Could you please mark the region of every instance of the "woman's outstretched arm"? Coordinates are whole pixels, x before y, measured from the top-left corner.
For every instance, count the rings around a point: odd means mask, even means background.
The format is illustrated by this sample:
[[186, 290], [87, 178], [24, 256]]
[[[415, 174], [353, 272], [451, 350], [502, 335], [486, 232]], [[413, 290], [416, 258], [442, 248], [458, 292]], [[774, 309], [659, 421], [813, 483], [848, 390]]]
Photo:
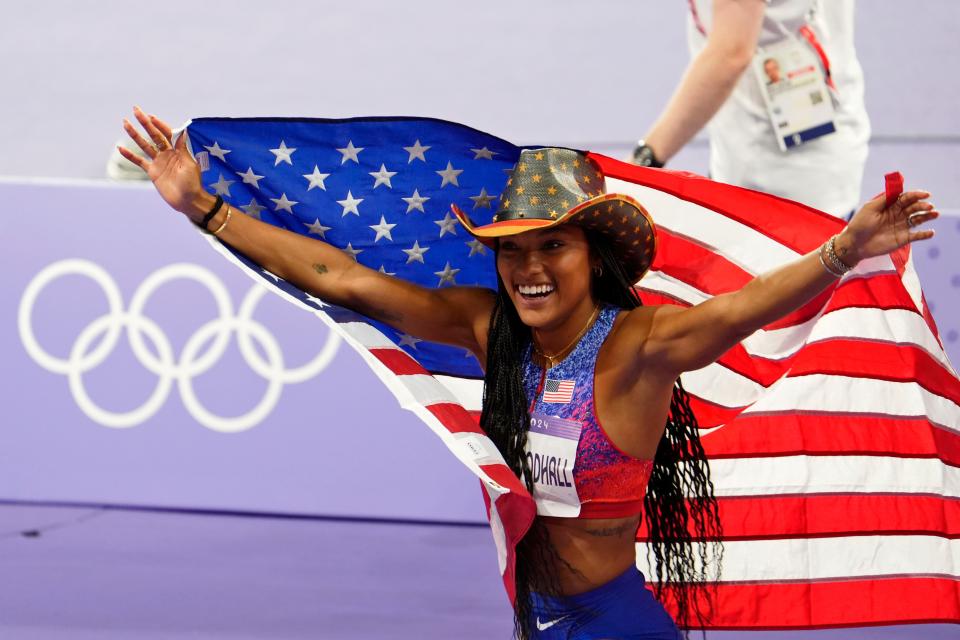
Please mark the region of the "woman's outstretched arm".
[[[403, 332], [427, 340], [461, 346], [482, 356], [494, 297], [491, 291], [473, 287], [425, 288], [378, 272], [361, 265], [341, 250], [324, 242], [285, 230], [244, 215], [224, 205], [207, 226], [214, 231], [226, 222], [229, 210], [231, 219], [217, 236], [220, 240], [241, 252], [265, 269], [319, 298], [354, 310], [384, 322]], [[144, 138], [131, 122], [124, 120], [124, 129], [149, 158], [144, 159], [121, 147], [121, 154], [146, 172], [165, 201], [197, 224], [213, 207], [216, 199], [202, 188], [199, 167], [186, 149], [184, 135], [173, 144], [171, 128], [161, 120], [136, 108], [135, 115], [151, 140]]]
[[[674, 377], [682, 372], [698, 369], [712, 363], [733, 346], [762, 327], [798, 309], [838, 279], [824, 265], [830, 258], [820, 248], [789, 264], [756, 277], [740, 290], [718, 296], [690, 308], [663, 306], [633, 314], [628, 318], [631, 338], [640, 344], [640, 359], [648, 369], [652, 367]], [[849, 267], [855, 266], [860, 260], [887, 254], [911, 242], [928, 239], [935, 233], [931, 230], [915, 230], [916, 226], [939, 216], [932, 204], [926, 201], [930, 194], [923, 191], [905, 192], [888, 207], [882, 195], [863, 206], [835, 240], [836, 255]]]

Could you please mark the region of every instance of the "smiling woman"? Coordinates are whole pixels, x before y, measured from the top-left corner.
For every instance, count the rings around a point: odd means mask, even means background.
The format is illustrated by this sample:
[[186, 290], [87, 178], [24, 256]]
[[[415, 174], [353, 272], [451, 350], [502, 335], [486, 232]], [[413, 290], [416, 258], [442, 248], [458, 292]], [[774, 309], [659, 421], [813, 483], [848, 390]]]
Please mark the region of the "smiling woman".
[[[937, 216], [925, 192], [909, 192], [888, 203], [881, 197], [866, 204], [843, 232], [796, 261], [754, 279], [742, 288], [691, 307], [641, 306], [632, 285], [651, 265], [656, 249], [656, 231], [644, 208], [629, 196], [605, 193], [599, 173], [585, 155], [568, 149], [525, 149], [511, 173], [492, 224], [476, 227], [462, 211], [455, 210], [464, 227], [497, 253], [498, 291], [475, 287], [424, 288], [366, 267], [337, 247], [233, 212], [230, 205], [204, 191], [199, 170], [181, 138], [174, 144], [169, 126], [137, 109], [136, 116], [152, 143], [127, 122], [126, 130], [148, 158], [122, 153], [145, 170], [164, 199], [173, 207], [270, 272], [317, 297], [381, 320], [408, 335], [469, 349], [485, 367], [481, 426], [536, 500], [538, 519], [517, 548], [515, 626], [520, 638], [678, 637], [677, 626], [646, 588], [636, 565], [634, 538], [642, 514], [646, 517], [656, 564], [658, 594], [666, 582], [708, 585], [706, 543], [718, 540], [719, 528], [710, 476], [686, 393], [678, 383], [679, 374], [710, 364], [747, 335], [806, 303], [860, 261], [933, 234], [911, 228]], [[688, 590], [677, 592], [680, 626], [701, 616]]]
[[[664, 579], [705, 586], [706, 547], [700, 546], [701, 569], [697, 569], [690, 527], [701, 541], [717, 541], [721, 533], [709, 473], [688, 399], [674, 375], [660, 379], [648, 374], [639, 398], [635, 384], [639, 378], [628, 354], [637, 346], [623, 341], [625, 319], [641, 305], [632, 285], [649, 268], [655, 249], [653, 223], [641, 205], [625, 195], [604, 194], [598, 172], [584, 155], [563, 148], [523, 152], [492, 224], [477, 228], [455, 207], [463, 226], [496, 249], [499, 292], [488, 341], [482, 426], [537, 499], [538, 520], [518, 547], [516, 617], [518, 635], [536, 632], [535, 637], [621, 637], [642, 630], [648, 637], [677, 638], [678, 628], [650, 592], [635, 564], [634, 539], [642, 512], [651, 520], [651, 543]], [[686, 487], [702, 512], [691, 518], [682, 499]], [[678, 605], [682, 618], [695, 615], [684, 592]]]

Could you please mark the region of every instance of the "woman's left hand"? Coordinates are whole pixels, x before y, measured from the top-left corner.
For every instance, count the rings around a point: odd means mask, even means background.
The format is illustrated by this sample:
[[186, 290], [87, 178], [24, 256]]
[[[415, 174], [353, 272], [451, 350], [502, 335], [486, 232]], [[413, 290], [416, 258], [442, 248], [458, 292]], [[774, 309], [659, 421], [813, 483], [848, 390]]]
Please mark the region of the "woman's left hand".
[[909, 191], [901, 194], [894, 202], [887, 206], [885, 196], [881, 195], [865, 204], [860, 210], [855, 213], [850, 222], [836, 240], [835, 247], [839, 258], [851, 266], [863, 259], [888, 254], [911, 242], [932, 238], [935, 232], [929, 229], [917, 230], [918, 226], [940, 216], [933, 204], [927, 201], [931, 193], [924, 191]]

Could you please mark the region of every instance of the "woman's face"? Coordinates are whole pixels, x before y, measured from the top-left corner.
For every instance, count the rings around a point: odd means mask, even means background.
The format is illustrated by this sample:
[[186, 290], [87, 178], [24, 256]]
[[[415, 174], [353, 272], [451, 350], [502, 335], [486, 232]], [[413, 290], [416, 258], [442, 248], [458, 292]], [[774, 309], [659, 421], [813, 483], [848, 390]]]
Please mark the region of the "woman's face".
[[595, 306], [591, 291], [592, 256], [586, 236], [580, 227], [567, 224], [543, 230], [530, 231], [500, 239], [497, 254], [497, 268], [506, 290], [517, 310], [521, 319], [526, 325], [543, 330], [556, 329], [582, 309], [592, 310]]

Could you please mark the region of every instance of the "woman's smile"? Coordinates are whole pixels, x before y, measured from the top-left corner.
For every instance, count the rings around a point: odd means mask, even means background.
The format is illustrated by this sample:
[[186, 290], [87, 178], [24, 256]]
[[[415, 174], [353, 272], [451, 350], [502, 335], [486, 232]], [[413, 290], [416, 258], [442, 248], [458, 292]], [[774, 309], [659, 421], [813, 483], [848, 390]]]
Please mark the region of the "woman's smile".
[[540, 283], [538, 284], [517, 284], [515, 288], [517, 300], [520, 304], [531, 309], [542, 309], [550, 303], [556, 292], [556, 286], [549, 283]]

